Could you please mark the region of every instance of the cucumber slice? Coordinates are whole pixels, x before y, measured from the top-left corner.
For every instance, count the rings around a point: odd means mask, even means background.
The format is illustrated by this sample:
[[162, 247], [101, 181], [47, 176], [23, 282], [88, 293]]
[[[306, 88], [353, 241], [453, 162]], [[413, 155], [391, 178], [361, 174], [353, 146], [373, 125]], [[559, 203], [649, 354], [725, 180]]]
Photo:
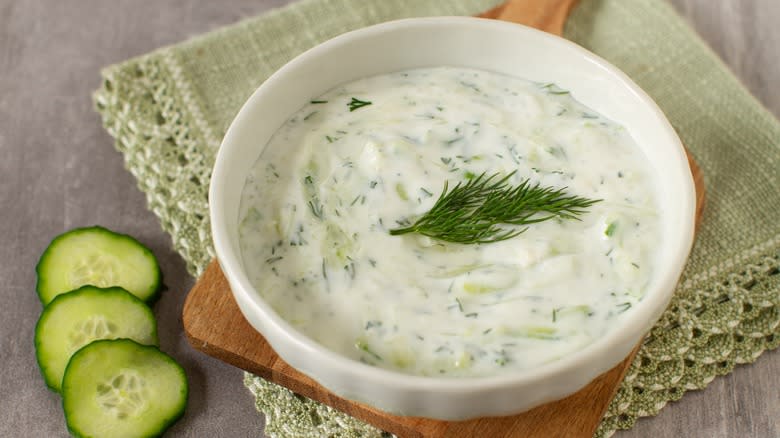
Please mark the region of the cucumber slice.
[[84, 286], [74, 291], [59, 295], [44, 309], [36, 325], [35, 336], [36, 356], [46, 384], [53, 390], [59, 392], [65, 368], [73, 353], [94, 340], [101, 339], [131, 338], [143, 344], [158, 345], [156, 322], [150, 308], [142, 301], [123, 289], [118, 287], [103, 289], [92, 286]]
[[36, 268], [38, 280], [36, 287], [40, 299], [45, 306], [57, 295], [88, 284], [100, 287], [120, 286], [141, 299], [148, 302], [155, 298], [160, 286], [160, 271], [155, 257], [151, 251], [131, 236], [120, 234], [99, 226], [75, 229], [60, 235], [52, 241], [42, 255]]
[[62, 385], [63, 407], [68, 428], [77, 437], [148, 437], [160, 435], [183, 414], [187, 401], [188, 387], [184, 371], [172, 358], [155, 347], [142, 345], [127, 339], [96, 341], [75, 352], [66, 369]]

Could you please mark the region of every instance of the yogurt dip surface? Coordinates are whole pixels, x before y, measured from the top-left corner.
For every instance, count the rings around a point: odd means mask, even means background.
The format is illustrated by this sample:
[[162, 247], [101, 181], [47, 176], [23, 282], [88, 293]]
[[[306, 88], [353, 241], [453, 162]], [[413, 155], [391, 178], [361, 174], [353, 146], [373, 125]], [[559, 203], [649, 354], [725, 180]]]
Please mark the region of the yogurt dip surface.
[[[252, 284], [273, 309], [296, 329], [331, 350], [372, 365], [415, 375], [438, 376], [485, 376], [537, 367], [575, 352], [604, 335], [641, 300], [657, 263], [660, 226], [654, 177], [644, 156], [624, 128], [581, 104], [557, 85], [533, 82], [484, 71], [449, 66], [405, 71], [363, 79], [338, 87], [311, 101], [279, 128], [249, 173], [241, 198], [239, 237], [243, 262]], [[553, 219], [534, 224], [516, 238], [489, 244], [454, 244], [414, 234], [391, 236], [389, 230], [409, 225], [433, 206], [447, 181], [451, 187], [484, 173], [508, 175], [513, 186], [526, 179], [592, 199], [601, 199], [576, 220]]]

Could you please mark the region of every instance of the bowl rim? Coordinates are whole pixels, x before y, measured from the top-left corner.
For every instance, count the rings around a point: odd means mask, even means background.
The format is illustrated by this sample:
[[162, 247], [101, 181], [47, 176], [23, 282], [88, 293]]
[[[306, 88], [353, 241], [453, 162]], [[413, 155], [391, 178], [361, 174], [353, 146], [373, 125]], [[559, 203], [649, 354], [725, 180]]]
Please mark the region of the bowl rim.
[[[367, 382], [382, 382], [401, 391], [433, 391], [443, 394], [476, 394], [495, 389], [534, 383], [580, 369], [584, 374], [594, 372], [588, 365], [593, 358], [606, 353], [615, 344], [636, 337], [640, 339], [658, 319], [670, 300], [693, 243], [695, 208], [695, 193], [683, 146], [672, 126], [656, 103], [622, 71], [603, 59], [569, 40], [518, 24], [474, 17], [428, 17], [401, 19], [378, 24], [341, 34], [300, 54], [279, 69], [258, 87], [244, 104], [230, 125], [217, 153], [209, 191], [209, 206], [212, 237], [218, 261], [230, 282], [232, 291], [242, 311], [255, 329], [261, 332], [278, 354], [295, 368], [327, 387], [315, 369], [324, 367], [338, 369], [351, 379], [363, 379]], [[656, 290], [649, 290], [630, 318], [624, 318], [618, 327], [612, 329], [599, 338], [561, 359], [540, 366], [485, 376], [465, 377], [447, 377], [414, 375], [368, 365], [346, 357], [321, 345], [293, 327], [272, 309], [255, 290], [242, 270], [241, 255], [232, 248], [228, 234], [224, 202], [222, 198], [222, 180], [229, 171], [225, 166], [231, 146], [241, 134], [241, 127], [249, 121], [247, 114], [252, 107], [261, 104], [265, 90], [275, 86], [276, 82], [303, 63], [353, 39], [410, 26], [443, 25], [504, 27], [531, 33], [574, 52], [603, 69], [620, 82], [613, 86], [625, 88], [636, 96], [664, 128], [664, 134], [678, 157], [676, 172], [687, 172], [688, 177], [681, 178], [682, 216], [690, 219], [687, 224], [680, 224], [682, 240], [673, 260], [668, 262], [668, 270]], [[316, 358], [317, 366], [304, 367], [282, 354], [288, 347]], [[261, 331], [245, 313], [253, 312], [265, 320], [266, 330], [270, 327], [277, 332], [271, 336]], [[280, 335], [285, 337], [286, 348], [277, 348], [273, 341]], [[589, 381], [614, 366], [617, 362], [589, 377]]]

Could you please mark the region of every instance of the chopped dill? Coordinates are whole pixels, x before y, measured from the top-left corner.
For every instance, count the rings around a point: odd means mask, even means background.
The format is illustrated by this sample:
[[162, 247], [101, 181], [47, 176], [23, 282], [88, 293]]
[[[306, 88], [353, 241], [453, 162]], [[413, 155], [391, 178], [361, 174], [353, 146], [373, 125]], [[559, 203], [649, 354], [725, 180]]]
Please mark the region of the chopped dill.
[[365, 101], [352, 97], [350, 102], [346, 105], [349, 107], [349, 111], [352, 112], [363, 107], [373, 104], [372, 103], [371, 101]]
[[315, 198], [309, 201], [308, 204], [313, 215], [322, 221], [323, 217], [323, 206], [316, 197]]

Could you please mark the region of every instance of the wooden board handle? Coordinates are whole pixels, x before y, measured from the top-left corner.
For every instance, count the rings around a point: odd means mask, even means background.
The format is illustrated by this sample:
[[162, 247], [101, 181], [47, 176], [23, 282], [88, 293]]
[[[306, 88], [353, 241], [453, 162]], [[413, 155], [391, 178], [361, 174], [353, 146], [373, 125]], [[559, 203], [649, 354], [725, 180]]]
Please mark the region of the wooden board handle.
[[496, 19], [513, 22], [529, 26], [560, 36], [562, 36], [564, 25], [571, 11], [576, 4], [578, 0], [510, 0], [480, 15], [480, 17]]

